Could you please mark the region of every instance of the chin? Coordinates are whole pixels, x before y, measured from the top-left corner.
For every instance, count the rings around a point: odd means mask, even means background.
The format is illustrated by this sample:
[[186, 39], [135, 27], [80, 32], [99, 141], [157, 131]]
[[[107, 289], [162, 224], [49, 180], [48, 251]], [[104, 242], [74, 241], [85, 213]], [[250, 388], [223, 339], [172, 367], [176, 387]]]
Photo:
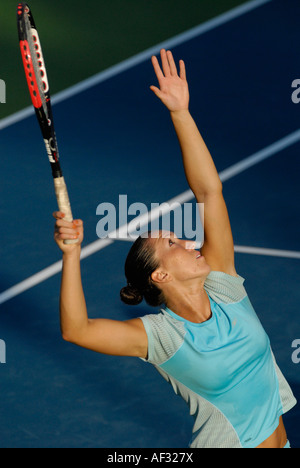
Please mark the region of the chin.
[[211, 273], [212, 269], [209, 264], [205, 261], [205, 260], [204, 258], [205, 266], [203, 269], [204, 270], [204, 274], [208, 275], [207, 276]]

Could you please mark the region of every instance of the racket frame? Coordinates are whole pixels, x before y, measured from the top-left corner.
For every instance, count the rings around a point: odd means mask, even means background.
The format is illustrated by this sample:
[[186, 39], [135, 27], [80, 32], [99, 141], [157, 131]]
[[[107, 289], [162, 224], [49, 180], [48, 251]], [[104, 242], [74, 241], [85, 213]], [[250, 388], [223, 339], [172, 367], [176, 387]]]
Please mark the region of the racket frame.
[[[73, 217], [67, 188], [61, 167], [58, 147], [52, 111], [51, 101], [48, 78], [40, 40], [34, 19], [28, 3], [20, 2], [17, 8], [17, 20], [20, 48], [25, 74], [29, 91], [43, 138], [50, 165], [51, 167], [57, 201], [59, 210], [65, 214], [65, 221], [73, 222]], [[66, 244], [77, 243], [79, 239], [73, 239], [65, 241]]]

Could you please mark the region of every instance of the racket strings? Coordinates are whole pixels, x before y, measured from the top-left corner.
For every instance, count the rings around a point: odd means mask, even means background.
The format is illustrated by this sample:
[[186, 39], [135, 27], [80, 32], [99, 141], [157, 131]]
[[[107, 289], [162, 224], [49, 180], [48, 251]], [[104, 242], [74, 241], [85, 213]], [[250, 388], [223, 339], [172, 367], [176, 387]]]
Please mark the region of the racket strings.
[[42, 52], [39, 43], [37, 31], [32, 29], [28, 16], [25, 13], [24, 17], [29, 49], [35, 75], [36, 81], [41, 99], [43, 108], [48, 120], [49, 116], [48, 109], [45, 96], [45, 92], [47, 88], [47, 79]]

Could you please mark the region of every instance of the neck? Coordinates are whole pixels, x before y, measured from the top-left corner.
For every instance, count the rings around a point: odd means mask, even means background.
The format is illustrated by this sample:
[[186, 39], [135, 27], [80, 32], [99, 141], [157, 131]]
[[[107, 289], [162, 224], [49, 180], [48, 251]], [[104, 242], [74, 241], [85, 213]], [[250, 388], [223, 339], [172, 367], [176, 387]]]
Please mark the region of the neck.
[[209, 298], [204, 288], [204, 281], [199, 288], [199, 284], [193, 286], [189, 285], [172, 287], [172, 292], [168, 290], [167, 299], [167, 307], [177, 315], [191, 322], [198, 323], [203, 323], [211, 318], [211, 310]]

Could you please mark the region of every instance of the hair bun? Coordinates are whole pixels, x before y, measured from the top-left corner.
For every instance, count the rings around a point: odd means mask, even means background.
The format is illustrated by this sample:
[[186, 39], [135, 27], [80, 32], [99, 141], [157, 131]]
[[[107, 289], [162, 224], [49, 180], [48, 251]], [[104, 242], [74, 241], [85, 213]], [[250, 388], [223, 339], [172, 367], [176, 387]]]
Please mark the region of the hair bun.
[[120, 294], [121, 299], [125, 304], [132, 305], [136, 305], [140, 304], [143, 300], [143, 296], [138, 290], [138, 289], [129, 284], [125, 287], [121, 289]]

